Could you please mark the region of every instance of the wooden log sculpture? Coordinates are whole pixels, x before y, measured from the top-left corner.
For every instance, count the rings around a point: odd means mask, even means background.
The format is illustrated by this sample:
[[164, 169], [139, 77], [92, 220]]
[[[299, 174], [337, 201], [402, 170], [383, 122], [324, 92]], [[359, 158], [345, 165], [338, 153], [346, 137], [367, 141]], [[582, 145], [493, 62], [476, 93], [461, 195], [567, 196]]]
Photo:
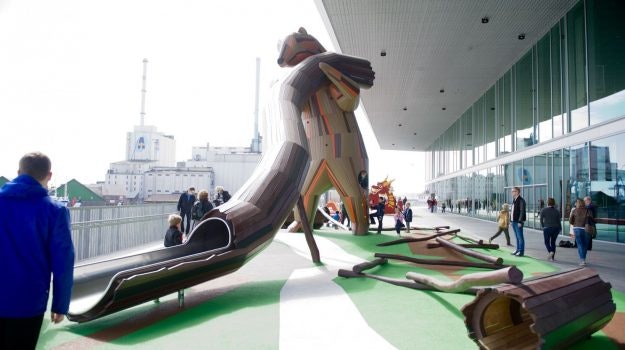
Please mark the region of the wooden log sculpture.
[[417, 264], [433, 265], [454, 266], [470, 267], [490, 269], [494, 270], [504, 268], [509, 266], [506, 265], [499, 265], [488, 263], [480, 263], [464, 261], [443, 260], [437, 259], [424, 259], [414, 258], [406, 256], [400, 255], [379, 253], [375, 253], [375, 257], [391, 259], [410, 262]]
[[455, 236], [471, 244], [484, 244], [484, 241], [481, 239], [468, 236], [464, 234], [456, 234]]
[[377, 258], [369, 262], [369, 261], [355, 265], [352, 267], [352, 271], [357, 272], [355, 273], [360, 273], [366, 270], [376, 267], [380, 265], [386, 264], [388, 260], [385, 258]]
[[455, 293], [456, 292], [461, 292], [469, 288], [479, 286], [487, 286], [504, 283], [517, 283], [521, 282], [523, 278], [523, 273], [513, 265], [507, 268], [494, 271], [480, 272], [464, 275], [456, 281], [442, 281], [430, 276], [413, 272], [406, 273], [406, 278], [422, 284], [430, 286], [439, 291]]
[[[377, 275], [365, 273], [359, 273], [349, 270], [341, 269], [337, 272], [339, 277], [350, 278], [368, 278], [373, 279], [387, 283], [412, 289], [427, 291], [436, 291], [433, 287], [413, 281], [409, 280], [404, 280], [398, 279]], [[459, 293], [475, 295], [479, 290], [479, 288], [469, 288]]]
[[[488, 249], [499, 249], [499, 245], [497, 244], [477, 244], [472, 243], [468, 244], [457, 244], [460, 246], [464, 248], [469, 248]], [[444, 246], [439, 243], [427, 243], [426, 248], [431, 249], [443, 247]]]
[[434, 234], [428, 236], [416, 238], [410, 237], [377, 244], [377, 246], [388, 246], [400, 244], [404, 243], [421, 242], [433, 239], [441, 236], [454, 234], [460, 231], [459, 229], [455, 229], [453, 230], [445, 231]]
[[495, 349], [557, 348], [564, 349], [581, 340], [585, 339], [606, 325], [614, 315], [616, 307], [612, 299], [610, 284], [601, 280], [595, 271], [583, 268], [540, 277], [517, 285], [505, 285], [480, 291], [474, 300], [462, 308], [470, 338], [474, 340], [480, 348]]
[[436, 236], [436, 241], [440, 244], [448, 248], [453, 249], [461, 253], [493, 264], [500, 265], [503, 263], [503, 259], [500, 257], [494, 257], [468, 249], [462, 247], [452, 242], [446, 240]]
[[410, 228], [419, 231], [429, 231], [427, 230], [438, 231], [445, 230], [450, 228], [450, 226], [437, 226], [433, 227], [412, 227]]

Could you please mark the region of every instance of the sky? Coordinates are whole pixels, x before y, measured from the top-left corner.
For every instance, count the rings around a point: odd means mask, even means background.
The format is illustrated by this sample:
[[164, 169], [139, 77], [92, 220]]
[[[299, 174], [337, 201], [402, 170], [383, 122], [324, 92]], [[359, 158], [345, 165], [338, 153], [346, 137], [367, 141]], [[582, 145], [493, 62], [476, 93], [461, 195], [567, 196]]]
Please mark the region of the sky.
[[[249, 146], [253, 133], [256, 57], [261, 57], [260, 105], [261, 111], [272, 82], [285, 73], [276, 63], [278, 41], [303, 26], [329, 50], [335, 50], [313, 0], [298, 1], [276, 0], [267, 1], [137, 0], [82, 1], [76, 0], [0, 0], [0, 115], [2, 135], [0, 139], [0, 174], [11, 179], [16, 175], [18, 159], [29, 151], [41, 151], [49, 155], [53, 163], [53, 185], [59, 185], [73, 178], [85, 184], [103, 180], [111, 162], [124, 160], [126, 135], [140, 120], [143, 59], [148, 58], [145, 125], [155, 125], [159, 131], [176, 138], [176, 160], [189, 160], [192, 146]], [[387, 177], [394, 179], [396, 193], [416, 193], [422, 191], [424, 178], [423, 154], [414, 152], [381, 151], [364, 112], [359, 108], [357, 115], [370, 159], [370, 184]]]

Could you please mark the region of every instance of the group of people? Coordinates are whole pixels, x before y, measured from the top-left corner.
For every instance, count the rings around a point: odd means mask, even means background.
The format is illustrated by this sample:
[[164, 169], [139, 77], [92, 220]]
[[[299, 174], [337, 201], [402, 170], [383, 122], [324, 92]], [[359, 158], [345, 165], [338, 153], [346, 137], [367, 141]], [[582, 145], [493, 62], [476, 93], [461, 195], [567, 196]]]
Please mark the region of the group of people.
[[[571, 212], [569, 217], [570, 229], [569, 235], [575, 242], [578, 252], [580, 266], [586, 266], [587, 251], [592, 249], [592, 240], [596, 234], [596, 206], [593, 205], [590, 197], [586, 196], [583, 200], [578, 198], [575, 203], [575, 207]], [[508, 203], [503, 204], [497, 220], [499, 230], [489, 239], [489, 243], [495, 239], [504, 232], [507, 246], [511, 246], [510, 238], [508, 227], [512, 226], [516, 241], [516, 249], [512, 254], [518, 256], [525, 256], [525, 245], [523, 229], [526, 218], [526, 202], [520, 194], [520, 188], [515, 186], [512, 190], [513, 201], [511, 209]], [[541, 227], [543, 229], [544, 243], [548, 254], [547, 258], [551, 261], [555, 260], [557, 238], [562, 229], [561, 221], [562, 215], [556, 207], [555, 198], [548, 198], [546, 207], [541, 208], [539, 215]]]
[[231, 197], [228, 191], [224, 190], [222, 186], [215, 187], [215, 198], [212, 203], [209, 199], [209, 194], [207, 190], [200, 190], [196, 198], [194, 187], [190, 187], [187, 191], [180, 196], [177, 207], [179, 214], [171, 214], [168, 218], [169, 227], [165, 235], [164, 242], [165, 247], [175, 246], [183, 243], [185, 239], [193, 229], [202, 219], [204, 215], [214, 208], [214, 206], [218, 206], [228, 201]]
[[[402, 202], [404, 210], [401, 210], [398, 205], [395, 208], [395, 212], [393, 217], [395, 222], [395, 229], [397, 234], [401, 236], [401, 229], [405, 227], [407, 233], [410, 233], [410, 225], [412, 221], [412, 210], [409, 202]], [[377, 234], [381, 234], [382, 227], [385, 207], [386, 207], [386, 201], [384, 197], [380, 197], [379, 201], [376, 205], [371, 208], [376, 210], [369, 215], [370, 219], [370, 225], [376, 225], [375, 219], [377, 219], [378, 228], [377, 229]]]

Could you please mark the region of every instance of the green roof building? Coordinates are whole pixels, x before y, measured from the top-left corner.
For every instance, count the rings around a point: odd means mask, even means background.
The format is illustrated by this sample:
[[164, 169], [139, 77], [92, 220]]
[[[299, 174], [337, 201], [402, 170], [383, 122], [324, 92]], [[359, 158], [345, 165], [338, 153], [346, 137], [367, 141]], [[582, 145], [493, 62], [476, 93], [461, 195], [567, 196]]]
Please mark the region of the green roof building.
[[[59, 197], [67, 197], [72, 204], [77, 202], [81, 202], [81, 205], [90, 206], [97, 206], [106, 204], [104, 199], [99, 195], [90, 189], [86, 186], [74, 179], [73, 179], [60, 186], [56, 190], [56, 195]], [[66, 192], [66, 188], [68, 189]]]

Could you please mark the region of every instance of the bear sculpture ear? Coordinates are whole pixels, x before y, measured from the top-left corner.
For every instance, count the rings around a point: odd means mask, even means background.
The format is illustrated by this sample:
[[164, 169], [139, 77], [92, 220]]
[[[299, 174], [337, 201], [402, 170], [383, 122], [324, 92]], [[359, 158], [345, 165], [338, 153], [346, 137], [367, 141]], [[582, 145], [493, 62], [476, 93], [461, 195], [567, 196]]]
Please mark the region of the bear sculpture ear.
[[304, 27], [300, 27], [298, 31], [300, 34], [308, 34]]

